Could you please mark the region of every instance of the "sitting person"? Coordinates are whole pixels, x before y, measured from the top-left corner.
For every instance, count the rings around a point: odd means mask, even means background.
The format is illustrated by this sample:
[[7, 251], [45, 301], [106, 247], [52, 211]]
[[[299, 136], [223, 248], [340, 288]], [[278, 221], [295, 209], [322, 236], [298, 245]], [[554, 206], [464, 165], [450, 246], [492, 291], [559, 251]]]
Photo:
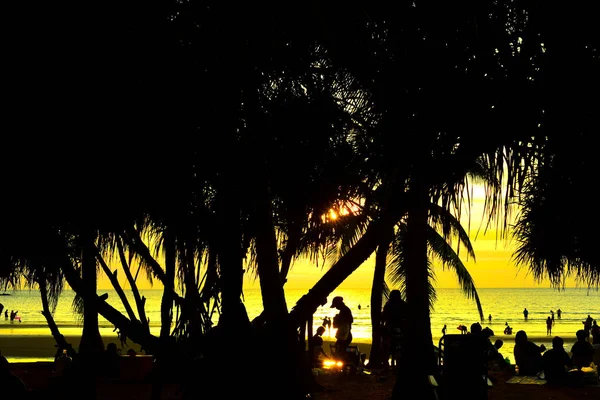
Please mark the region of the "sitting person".
[[543, 344], [539, 346], [534, 343], [529, 341], [525, 331], [521, 330], [516, 333], [514, 351], [515, 364], [518, 366], [520, 375], [529, 375], [531, 376], [536, 375], [543, 370], [542, 359], [542, 353], [547, 349]]
[[313, 366], [318, 366], [318, 367], [322, 366], [324, 359], [329, 359], [329, 357], [324, 350], [323, 345], [323, 340], [322, 336], [325, 331], [325, 327], [319, 326], [315, 334], [311, 339], [311, 343], [310, 344], [312, 349], [311, 360]]
[[106, 350], [104, 354], [104, 367], [103, 371], [105, 376], [114, 378], [119, 376], [120, 372], [120, 367], [121, 357], [118, 352], [116, 344], [111, 342], [107, 345]]
[[27, 392], [26, 386], [21, 379], [13, 374], [10, 369], [10, 365], [8, 361], [4, 356], [0, 356], [0, 383], [2, 398], [13, 399], [19, 399], [24, 397]]
[[564, 349], [564, 342], [562, 338], [557, 336], [552, 339], [552, 349], [545, 352], [542, 358], [543, 364], [543, 368], [546, 381], [551, 384], [565, 384], [568, 380], [568, 371], [572, 365], [571, 359], [568, 354]]
[[580, 369], [584, 367], [589, 367], [593, 360], [593, 357], [595, 350], [591, 343], [587, 342], [587, 332], [583, 330], [578, 330], [576, 333], [577, 338], [577, 342], [572, 346], [571, 351], [572, 355], [571, 360], [574, 368]]

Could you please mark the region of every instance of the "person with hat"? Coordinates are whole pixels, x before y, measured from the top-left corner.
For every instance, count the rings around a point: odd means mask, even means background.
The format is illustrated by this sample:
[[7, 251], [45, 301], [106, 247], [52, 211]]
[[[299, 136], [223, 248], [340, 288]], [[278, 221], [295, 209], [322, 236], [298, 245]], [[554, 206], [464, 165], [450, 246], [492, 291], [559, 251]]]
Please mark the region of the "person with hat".
[[333, 328], [337, 329], [336, 336], [336, 342], [335, 346], [337, 354], [344, 354], [345, 350], [350, 344], [352, 340], [351, 328], [353, 321], [352, 313], [348, 306], [346, 306], [341, 296], [335, 296], [330, 307], [335, 308], [339, 310], [339, 313], [334, 317], [332, 322]]

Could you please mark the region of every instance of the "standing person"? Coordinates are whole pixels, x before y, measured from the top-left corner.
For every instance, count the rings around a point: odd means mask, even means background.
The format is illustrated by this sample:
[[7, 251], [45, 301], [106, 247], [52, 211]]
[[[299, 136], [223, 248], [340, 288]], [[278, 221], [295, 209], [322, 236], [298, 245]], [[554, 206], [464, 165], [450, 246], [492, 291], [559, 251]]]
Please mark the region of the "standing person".
[[524, 308], [523, 315], [524, 315], [524, 319], [527, 321], [528, 320], [528, 316], [529, 312], [528, 312], [527, 308]]
[[323, 320], [323, 326], [327, 329], [328, 333], [329, 337], [330, 336], [331, 322], [330, 318], [327, 315]]
[[560, 321], [561, 317], [562, 312], [560, 308], [557, 310], [557, 316]]
[[555, 319], [555, 315], [553, 310], [550, 310], [552, 323], [554, 324]]
[[553, 322], [550, 316], [548, 316], [546, 321], [547, 329], [547, 335], [549, 335], [550, 336], [552, 332], [552, 326]]
[[600, 326], [597, 325], [597, 321], [595, 320], [593, 320], [591, 331], [592, 339], [592, 344], [595, 345], [600, 345]]
[[335, 337], [336, 337], [336, 342], [335, 346], [337, 355], [345, 353], [345, 350], [352, 340], [351, 328], [353, 321], [353, 317], [351, 311], [347, 305], [344, 304], [342, 296], [336, 296], [332, 301], [331, 308], [335, 308], [339, 310], [338, 314], [334, 316], [332, 323], [333, 328], [337, 329]]
[[401, 356], [405, 335], [408, 317], [407, 312], [407, 306], [402, 298], [399, 290], [391, 290], [388, 301], [383, 308], [382, 316], [384, 340], [384, 356], [386, 361], [391, 357], [393, 366], [396, 366]]
[[490, 313], [488, 317], [489, 324], [493, 323], [492, 322], [492, 316]]
[[4, 309], [4, 306], [1, 302], [0, 305], [0, 315]]
[[447, 326], [446, 323], [442, 329], [442, 335], [444, 336], [446, 335], [447, 327]]
[[8, 309], [6, 309], [4, 313], [5, 319], [6, 320], [8, 320], [9, 316], [8, 315]]

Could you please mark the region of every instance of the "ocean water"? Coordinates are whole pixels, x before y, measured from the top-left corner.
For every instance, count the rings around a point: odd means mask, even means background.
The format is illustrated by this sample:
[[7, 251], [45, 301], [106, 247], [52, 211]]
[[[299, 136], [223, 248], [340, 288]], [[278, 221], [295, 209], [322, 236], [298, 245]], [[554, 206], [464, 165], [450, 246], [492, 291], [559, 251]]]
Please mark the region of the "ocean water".
[[[561, 291], [549, 288], [530, 288], [498, 289], [478, 289], [485, 317], [482, 325], [491, 327], [495, 334], [495, 339], [500, 338], [505, 342], [500, 351], [511, 359], [515, 333], [519, 330], [525, 330], [532, 341], [550, 348], [552, 336], [563, 336], [568, 351], [575, 340], [575, 332], [583, 327], [582, 323], [588, 314], [600, 321], [600, 292], [571, 287]], [[17, 309], [22, 322], [6, 320], [0, 315], [0, 337], [4, 335], [50, 335], [49, 330], [41, 313], [41, 303], [39, 293], [34, 290], [8, 291], [9, 296], [0, 296], [0, 301], [9, 312]], [[447, 289], [441, 288], [436, 290], [438, 298], [431, 316], [431, 325], [434, 343], [438, 344], [443, 326], [447, 324], [447, 333], [459, 333], [457, 326], [462, 323], [468, 327], [479, 319], [475, 302], [465, 297], [459, 289]], [[342, 296], [353, 313], [354, 321], [352, 331], [355, 342], [370, 342], [371, 336], [370, 309], [370, 289], [346, 289], [336, 291], [330, 295], [328, 304], [318, 308], [314, 316], [314, 330], [321, 325], [325, 316], [333, 317], [338, 311], [329, 307], [333, 296]], [[74, 293], [66, 289], [60, 297], [54, 318], [64, 335], [79, 335], [82, 329], [81, 320], [74, 312], [72, 306]], [[158, 335], [160, 328], [160, 305], [162, 289], [141, 290], [146, 299], [146, 313], [150, 320], [151, 331]], [[263, 309], [259, 288], [245, 289], [244, 301], [250, 318], [257, 316]], [[286, 289], [287, 306], [289, 310], [307, 290]], [[562, 319], [556, 318], [551, 337], [546, 334], [546, 318], [560, 307], [562, 311]], [[98, 294], [109, 293], [108, 302], [120, 311], [125, 313], [119, 298], [113, 290], [99, 290]], [[114, 326], [100, 316], [99, 322], [102, 335], [115, 336]], [[513, 335], [509, 336], [502, 333], [506, 322], [513, 328]], [[529, 312], [529, 319], [524, 321], [523, 310], [526, 306]], [[335, 331], [325, 332], [324, 338], [334, 337]], [[135, 308], [133, 297], [128, 293], [131, 304]], [[491, 325], [487, 318], [489, 313], [492, 317]]]

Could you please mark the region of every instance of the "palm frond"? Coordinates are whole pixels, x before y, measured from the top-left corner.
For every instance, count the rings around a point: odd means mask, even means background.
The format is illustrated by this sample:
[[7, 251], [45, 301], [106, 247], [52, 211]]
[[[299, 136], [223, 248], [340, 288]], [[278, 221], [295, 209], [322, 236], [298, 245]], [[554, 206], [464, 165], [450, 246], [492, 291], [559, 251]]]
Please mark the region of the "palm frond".
[[444, 269], [449, 268], [456, 274], [459, 285], [466, 297], [475, 301], [481, 319], [483, 320], [484, 315], [479, 297], [473, 280], [470, 274], [458, 255], [442, 236], [431, 227], [428, 227], [427, 238], [431, 256], [440, 260]]

